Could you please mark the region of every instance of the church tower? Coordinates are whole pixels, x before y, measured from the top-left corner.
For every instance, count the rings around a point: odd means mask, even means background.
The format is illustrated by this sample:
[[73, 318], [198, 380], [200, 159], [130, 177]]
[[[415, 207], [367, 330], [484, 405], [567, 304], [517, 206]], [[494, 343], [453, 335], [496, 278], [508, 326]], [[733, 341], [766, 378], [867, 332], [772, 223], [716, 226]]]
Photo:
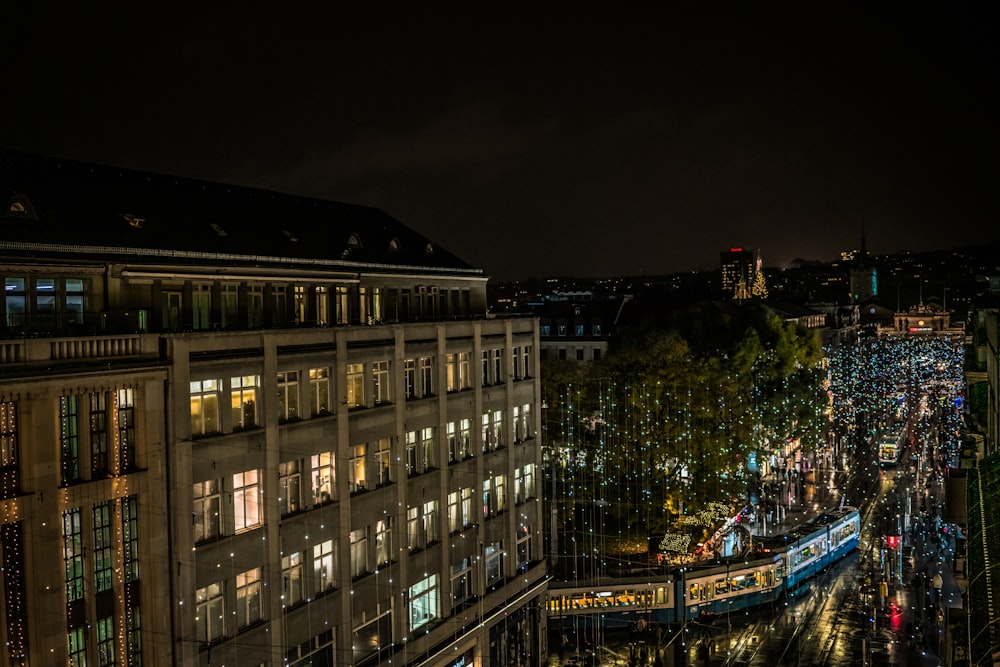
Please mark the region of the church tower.
[[850, 297], [851, 303], [859, 303], [864, 302], [878, 295], [877, 282], [877, 270], [872, 263], [867, 251], [864, 227], [862, 227], [860, 248], [850, 268], [849, 281]]

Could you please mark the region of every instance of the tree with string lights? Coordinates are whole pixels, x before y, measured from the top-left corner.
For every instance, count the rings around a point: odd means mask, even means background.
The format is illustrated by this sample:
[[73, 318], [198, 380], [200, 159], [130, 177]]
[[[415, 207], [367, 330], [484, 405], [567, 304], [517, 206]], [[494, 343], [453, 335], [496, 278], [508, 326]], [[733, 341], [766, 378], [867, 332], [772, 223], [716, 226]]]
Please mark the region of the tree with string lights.
[[[663, 319], [620, 331], [604, 361], [570, 371], [558, 362], [543, 368], [543, 391], [548, 409], [547, 471], [551, 498], [565, 535], [559, 544], [560, 554], [578, 576], [648, 556], [650, 539], [681, 527], [690, 533], [693, 525], [683, 519], [713, 506], [741, 507], [754, 480], [748, 464], [750, 454], [775, 443], [796, 441], [808, 449], [824, 441], [824, 418], [830, 398], [822, 386], [822, 349], [815, 332], [783, 321], [760, 305], [749, 305], [734, 315], [698, 305]], [[703, 541], [712, 527], [698, 525], [694, 541]], [[590, 566], [580, 565], [580, 553], [589, 554]]]

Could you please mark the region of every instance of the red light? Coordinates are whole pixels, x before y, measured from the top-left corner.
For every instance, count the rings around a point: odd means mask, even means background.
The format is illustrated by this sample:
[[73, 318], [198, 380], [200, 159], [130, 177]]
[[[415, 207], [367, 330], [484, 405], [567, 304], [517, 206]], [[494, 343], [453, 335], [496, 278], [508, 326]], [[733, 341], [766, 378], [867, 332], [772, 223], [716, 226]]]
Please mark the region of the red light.
[[897, 548], [899, 544], [899, 537], [894, 535], [889, 535], [891, 536], [887, 536], [887, 546], [893, 549]]

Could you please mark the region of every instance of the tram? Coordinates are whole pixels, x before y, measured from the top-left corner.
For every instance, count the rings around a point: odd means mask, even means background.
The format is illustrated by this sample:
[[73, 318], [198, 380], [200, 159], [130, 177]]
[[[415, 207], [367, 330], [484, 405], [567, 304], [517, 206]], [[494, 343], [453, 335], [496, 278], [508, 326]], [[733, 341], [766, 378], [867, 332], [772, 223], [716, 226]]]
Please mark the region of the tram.
[[878, 449], [879, 463], [882, 468], [896, 467], [899, 463], [906, 443], [906, 432], [902, 425], [898, 425], [889, 429], [880, 439]]
[[637, 622], [671, 624], [752, 608], [798, 594], [816, 574], [843, 558], [859, 546], [860, 516], [856, 508], [846, 507], [830, 511], [787, 533], [762, 539], [760, 549], [752, 559], [729, 559], [708, 565], [674, 569], [665, 574], [641, 578], [613, 578], [599, 587], [550, 584], [547, 603], [548, 618], [557, 622], [573, 619], [585, 625], [600, 623], [606, 630], [621, 629]]

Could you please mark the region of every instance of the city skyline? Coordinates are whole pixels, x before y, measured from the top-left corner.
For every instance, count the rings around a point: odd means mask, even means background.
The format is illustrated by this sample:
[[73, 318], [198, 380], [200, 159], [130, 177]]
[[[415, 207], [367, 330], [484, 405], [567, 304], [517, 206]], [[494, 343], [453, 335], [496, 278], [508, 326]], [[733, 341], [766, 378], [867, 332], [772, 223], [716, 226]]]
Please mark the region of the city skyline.
[[765, 266], [785, 266], [797, 258], [828, 262], [857, 246], [863, 231], [871, 254], [951, 248], [996, 239], [993, 156], [1000, 143], [990, 120], [996, 112], [996, 48], [986, 43], [991, 21], [963, 4], [908, 18], [845, 10], [822, 16], [743, 9], [713, 15], [686, 8], [592, 17], [510, 16], [485, 21], [412, 10], [390, 16], [308, 11], [274, 14], [242, 7], [238, 15], [209, 7], [193, 22], [187, 16], [126, 14], [87, 8], [24, 10], [10, 47], [33, 54], [29, 63], [7, 72], [22, 93], [5, 110], [0, 147], [376, 207], [501, 281], [552, 275], [596, 276], [658, 274], [717, 268], [719, 253], [734, 245], [760, 250]]

